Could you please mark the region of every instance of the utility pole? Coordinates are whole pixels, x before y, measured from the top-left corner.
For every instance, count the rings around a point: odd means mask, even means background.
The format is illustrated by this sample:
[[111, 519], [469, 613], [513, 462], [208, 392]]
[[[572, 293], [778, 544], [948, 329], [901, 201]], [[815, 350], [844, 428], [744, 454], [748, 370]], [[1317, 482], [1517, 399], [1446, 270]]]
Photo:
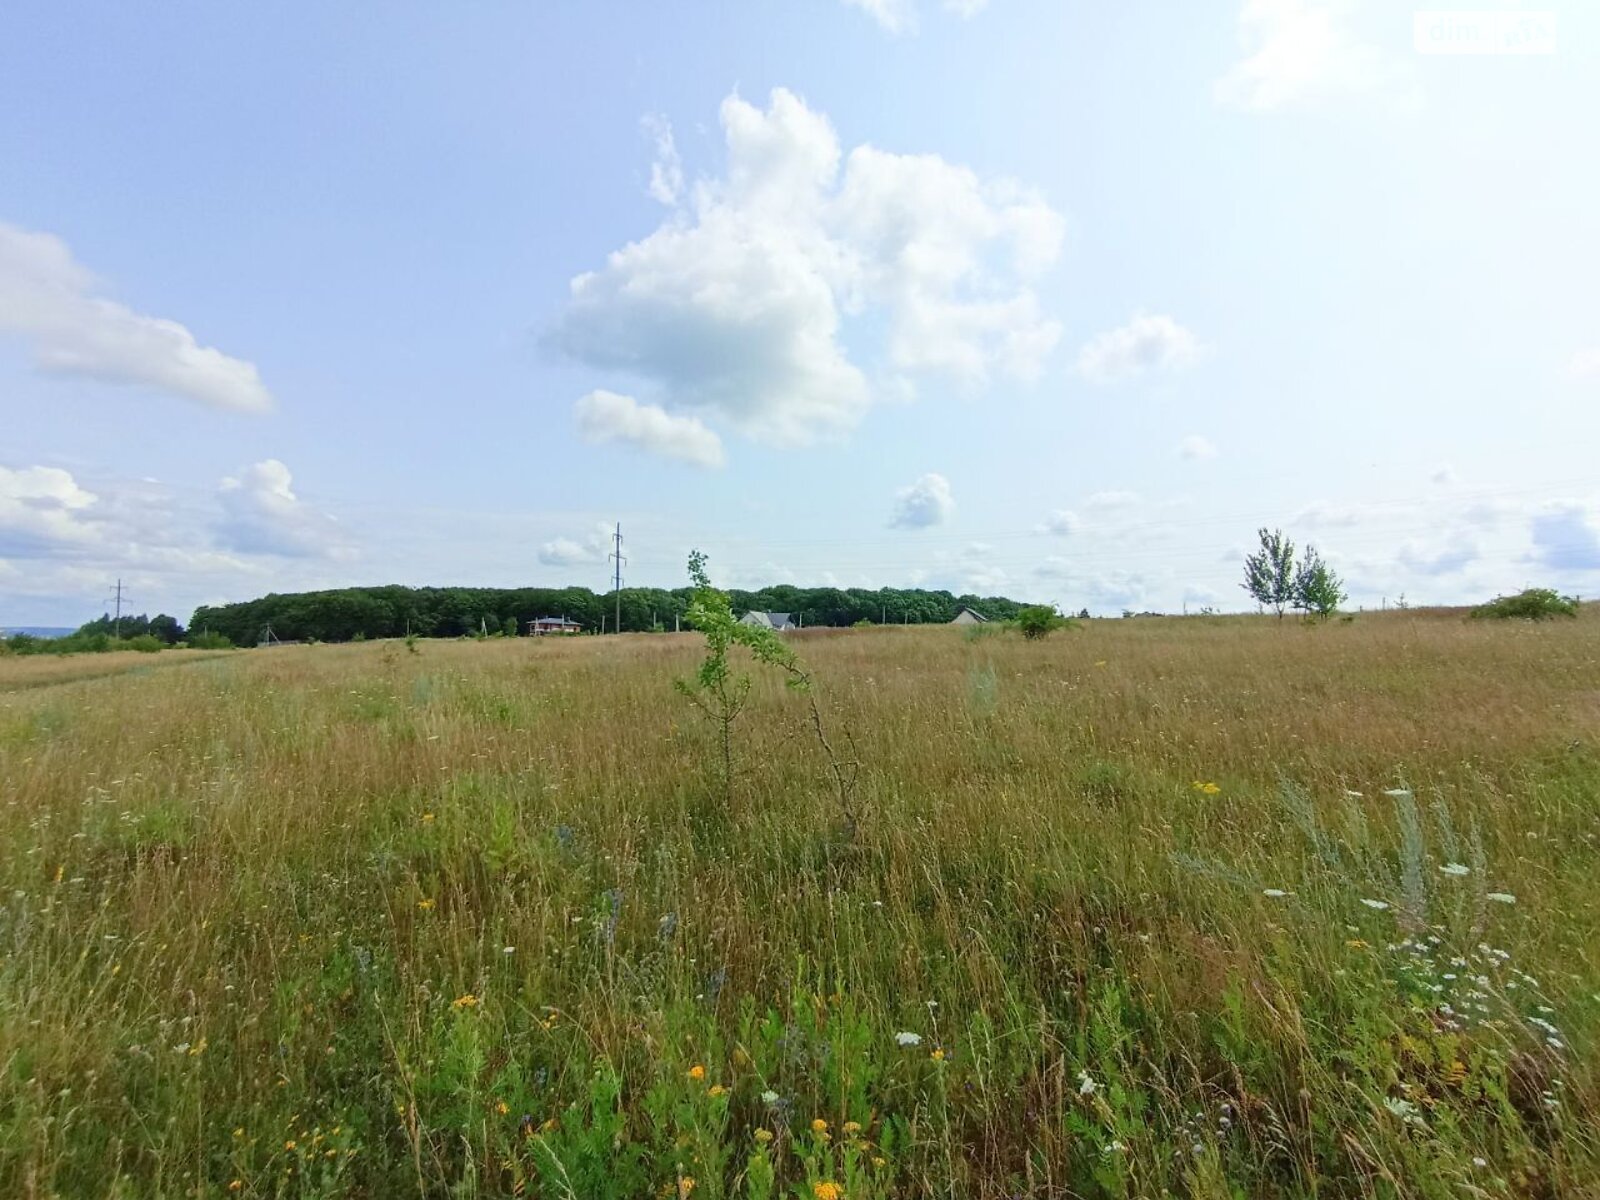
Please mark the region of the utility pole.
[[113, 595], [115, 606], [115, 623], [116, 635], [120, 640], [121, 634], [121, 614], [122, 604], [125, 597], [124, 589], [122, 580], [118, 577]]
[[609, 557], [614, 561], [615, 621], [615, 632], [620, 633], [621, 629], [621, 604], [622, 568], [626, 560], [622, 554], [623, 538], [619, 522], [616, 526], [614, 537], [614, 550]]

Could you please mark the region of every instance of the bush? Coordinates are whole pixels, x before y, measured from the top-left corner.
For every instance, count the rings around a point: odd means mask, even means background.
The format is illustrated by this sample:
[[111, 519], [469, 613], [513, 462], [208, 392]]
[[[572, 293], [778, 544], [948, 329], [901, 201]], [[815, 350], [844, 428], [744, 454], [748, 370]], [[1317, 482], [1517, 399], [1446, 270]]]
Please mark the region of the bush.
[[209, 650], [228, 649], [234, 648], [234, 644], [230, 638], [223, 634], [207, 631], [191, 634], [187, 643], [188, 648]]
[[1577, 617], [1578, 601], [1575, 597], [1566, 597], [1549, 588], [1531, 588], [1511, 596], [1501, 596], [1472, 610], [1471, 617], [1479, 618], [1541, 620], [1558, 616]]
[[153, 653], [158, 652], [166, 648], [166, 644], [160, 637], [150, 634], [142, 634], [126, 640], [123, 644], [125, 649], [147, 653]]
[[1017, 616], [1017, 625], [1026, 639], [1034, 640], [1043, 638], [1056, 629], [1062, 627], [1065, 623], [1052, 607], [1041, 605], [1024, 608]]

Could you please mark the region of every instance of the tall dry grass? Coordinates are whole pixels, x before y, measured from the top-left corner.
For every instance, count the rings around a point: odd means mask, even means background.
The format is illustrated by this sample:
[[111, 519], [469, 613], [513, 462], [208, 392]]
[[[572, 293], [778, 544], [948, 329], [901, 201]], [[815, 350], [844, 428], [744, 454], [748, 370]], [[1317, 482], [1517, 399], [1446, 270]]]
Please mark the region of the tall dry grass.
[[297, 647], [86, 667], [0, 660], [0, 1194], [23, 1196], [289, 1195], [808, 1196], [907, 1196], [1583, 1194], [1599, 1187], [1597, 1105], [1600, 622], [1505, 626], [1438, 614], [1390, 614], [1317, 627], [1242, 618], [1097, 621], [1044, 642], [943, 628], [808, 632], [795, 642], [863, 762], [861, 834], [847, 843], [795, 699], [766, 679], [737, 727], [739, 774], [731, 810], [719, 803], [709, 734], [669, 685], [698, 660], [693, 636]]

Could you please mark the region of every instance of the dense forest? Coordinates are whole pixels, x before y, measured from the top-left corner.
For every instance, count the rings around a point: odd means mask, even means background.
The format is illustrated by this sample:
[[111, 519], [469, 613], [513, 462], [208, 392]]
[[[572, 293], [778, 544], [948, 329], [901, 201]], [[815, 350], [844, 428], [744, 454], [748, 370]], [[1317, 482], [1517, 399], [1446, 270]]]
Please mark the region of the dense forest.
[[[266, 638], [332, 641], [413, 635], [445, 637], [490, 633], [520, 633], [537, 616], [567, 617], [593, 632], [611, 631], [615, 623], [616, 593], [597, 594], [586, 588], [543, 589], [415, 588], [395, 585], [269, 595], [255, 600], [196, 609], [190, 624], [190, 635], [221, 634], [241, 646], [252, 646]], [[805, 588], [783, 585], [752, 591], [729, 590], [736, 613], [754, 610], [792, 612], [804, 626], [848, 626], [864, 621], [894, 624], [946, 623], [965, 605], [993, 619], [1010, 619], [1024, 606], [1010, 599], [915, 589], [861, 589]], [[687, 607], [690, 589], [622, 588], [621, 621], [623, 632], [671, 630]]]

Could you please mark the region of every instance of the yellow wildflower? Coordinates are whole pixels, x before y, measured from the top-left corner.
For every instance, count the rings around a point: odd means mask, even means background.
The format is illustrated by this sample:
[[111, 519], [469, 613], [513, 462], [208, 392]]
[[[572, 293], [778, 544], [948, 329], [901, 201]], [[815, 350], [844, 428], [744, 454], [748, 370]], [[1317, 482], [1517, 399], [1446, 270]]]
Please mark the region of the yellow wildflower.
[[827, 1136], [829, 1127], [827, 1121], [819, 1117], [815, 1119], [811, 1122], [811, 1127], [814, 1133], [823, 1136]]
[[708, 1095], [712, 1098], [716, 1098], [725, 1094], [727, 1090], [724, 1086], [718, 1084], [708, 1088]]
[[427, 824], [433, 823], [435, 819], [435, 814], [431, 812], [424, 812], [421, 816], [422, 823]]
[[1362, 939], [1347, 939], [1346, 946], [1352, 949], [1365, 949], [1369, 947], [1369, 943]]
[[688, 1070], [688, 1076], [691, 1080], [700, 1081], [705, 1077], [706, 1071], [704, 1066], [700, 1064], [696, 1064]]
[[452, 1008], [459, 1010], [471, 1008], [478, 1006], [480, 1002], [477, 996], [469, 992], [463, 994], [452, 1002]]
[[233, 1131], [233, 1137], [237, 1139], [245, 1137], [245, 1129], [242, 1127], [236, 1127]]
[[812, 1189], [814, 1197], [818, 1200], [843, 1200], [844, 1194], [843, 1190], [837, 1183], [830, 1181], [820, 1181], [813, 1184]]
[[430, 911], [435, 907], [436, 903], [435, 899], [431, 898], [425, 898], [418, 901], [417, 906], [420, 911]]
[[498, 1114], [503, 1116], [508, 1114], [510, 1110], [508, 1104], [502, 1100], [498, 1102], [495, 1107]]
[[935, 1062], [942, 1062], [946, 1059], [946, 1054], [942, 1047], [933, 1050], [930, 1054], [931, 1060]]
[[297, 1142], [291, 1139], [286, 1141], [283, 1148], [287, 1151], [292, 1151], [296, 1149]]
[[241, 1179], [236, 1178], [231, 1180], [228, 1186], [228, 1190], [232, 1192], [237, 1192], [242, 1190], [243, 1184]]
[[774, 1134], [769, 1130], [765, 1128], [757, 1128], [754, 1132], [754, 1137], [757, 1142], [763, 1145], [769, 1144], [774, 1139]]
[[692, 1193], [697, 1183], [693, 1177], [683, 1176], [678, 1180], [678, 1194], [679, 1200], [684, 1200]]

